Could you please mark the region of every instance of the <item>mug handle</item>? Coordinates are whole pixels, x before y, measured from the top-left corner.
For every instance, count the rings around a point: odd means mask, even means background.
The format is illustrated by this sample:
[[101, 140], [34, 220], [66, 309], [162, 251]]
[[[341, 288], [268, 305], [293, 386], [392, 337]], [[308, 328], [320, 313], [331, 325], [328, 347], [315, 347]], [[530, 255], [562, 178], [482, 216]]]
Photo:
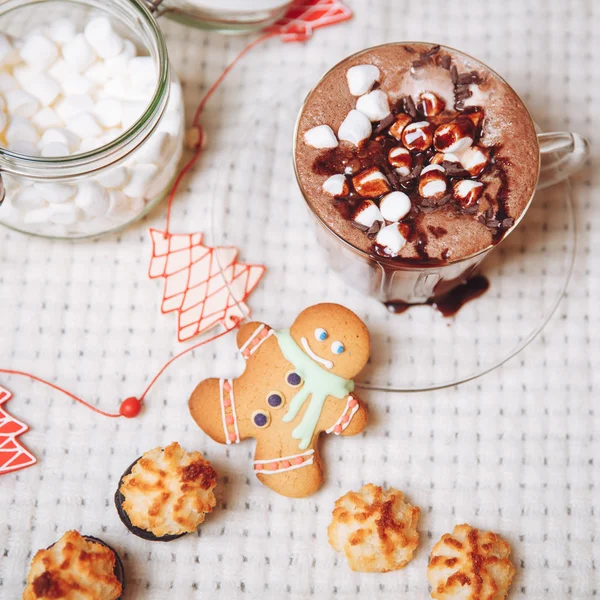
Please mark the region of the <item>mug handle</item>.
[[589, 155], [589, 142], [584, 138], [576, 133], [564, 132], [538, 133], [538, 139], [542, 161], [537, 189], [541, 190], [553, 185], [565, 179], [580, 169]]

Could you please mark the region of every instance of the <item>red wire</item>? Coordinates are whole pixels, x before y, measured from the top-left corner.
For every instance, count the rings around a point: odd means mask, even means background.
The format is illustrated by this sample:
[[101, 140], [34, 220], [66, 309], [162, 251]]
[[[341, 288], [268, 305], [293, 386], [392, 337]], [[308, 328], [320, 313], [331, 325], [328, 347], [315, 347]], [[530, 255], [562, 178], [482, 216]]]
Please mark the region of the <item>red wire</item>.
[[108, 413], [97, 408], [87, 402], [64, 389], [52, 383], [34, 375], [21, 371], [6, 369], [0, 369], [1, 373], [24, 376], [44, 384], [68, 396], [77, 402], [87, 407], [93, 411], [104, 416], [115, 418], [122, 416], [119, 414]]
[[165, 233], [165, 239], [169, 233], [172, 206], [175, 195], [183, 178], [196, 163], [202, 151], [203, 130], [199, 122], [200, 116], [210, 98], [227, 75], [241, 58], [255, 46], [269, 38], [280, 34], [276, 32], [271, 32], [261, 36], [246, 46], [233, 60], [225, 69], [209, 89], [200, 103], [197, 109], [191, 125], [199, 131], [199, 138], [192, 157], [181, 169], [171, 189], [168, 200]]

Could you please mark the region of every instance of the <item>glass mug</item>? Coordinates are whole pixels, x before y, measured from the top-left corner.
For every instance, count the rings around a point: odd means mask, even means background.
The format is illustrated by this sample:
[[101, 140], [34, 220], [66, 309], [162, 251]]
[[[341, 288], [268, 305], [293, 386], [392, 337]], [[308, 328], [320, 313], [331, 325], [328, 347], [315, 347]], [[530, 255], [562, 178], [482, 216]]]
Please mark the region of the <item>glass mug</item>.
[[[322, 220], [309, 201], [300, 181], [295, 160], [297, 133], [306, 102], [306, 99], [299, 112], [294, 133], [294, 168], [299, 187], [314, 218], [317, 240], [324, 251], [328, 265], [341, 276], [344, 282], [365, 294], [376, 298], [393, 309], [402, 310], [408, 305], [430, 303], [443, 296], [473, 276], [482, 262], [499, 243], [491, 245], [469, 256], [442, 264], [420, 263], [416, 261], [404, 262], [368, 253], [355, 247], [336, 233]], [[563, 180], [581, 168], [589, 153], [588, 141], [574, 132], [538, 133], [538, 142], [541, 159], [541, 166], [536, 190], [543, 189]], [[516, 228], [526, 213], [533, 199], [533, 194], [521, 215], [504, 235], [503, 239]], [[334, 69], [366, 50], [362, 50], [338, 63]], [[327, 73], [308, 94], [307, 99], [325, 77]], [[485, 66], [490, 72], [496, 74], [493, 70]]]

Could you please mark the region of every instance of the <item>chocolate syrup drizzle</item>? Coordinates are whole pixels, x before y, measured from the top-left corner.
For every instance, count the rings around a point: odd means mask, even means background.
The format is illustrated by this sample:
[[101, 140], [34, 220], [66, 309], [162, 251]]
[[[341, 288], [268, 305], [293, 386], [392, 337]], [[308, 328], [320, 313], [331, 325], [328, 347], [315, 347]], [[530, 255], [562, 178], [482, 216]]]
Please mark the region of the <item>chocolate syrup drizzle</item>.
[[[389, 163], [387, 157], [390, 150], [402, 143], [386, 132], [400, 114], [405, 113], [413, 120], [427, 120], [437, 126], [478, 111], [484, 111], [481, 107], [464, 105], [465, 100], [472, 95], [468, 85], [481, 82], [481, 76], [475, 71], [459, 73], [450, 55], [440, 52], [440, 46], [434, 46], [428, 52], [422, 53], [412, 64], [413, 71], [431, 64], [449, 70], [454, 86], [454, 111], [447, 109], [437, 116], [426, 116], [421, 106], [417, 106], [411, 96], [402, 97], [390, 107], [391, 114], [378, 123], [374, 123], [371, 136], [361, 144], [359, 148], [346, 146], [325, 150], [318, 155], [312, 166], [314, 173], [328, 177], [335, 174], [345, 174], [349, 194], [333, 198], [334, 204], [341, 215], [373, 240], [383, 225], [379, 222], [368, 228], [356, 223], [353, 219], [357, 209], [364, 199], [355, 189], [352, 182], [352, 176], [371, 167], [377, 167], [386, 177], [393, 191], [401, 191], [409, 196], [412, 206], [410, 213], [402, 219], [403, 231], [408, 242], [413, 244], [418, 256], [414, 258], [396, 257], [396, 261], [406, 263], [444, 264], [452, 259], [447, 248], [442, 254], [442, 259], [431, 257], [427, 250], [427, 233], [422, 226], [423, 214], [442, 210], [459, 214], [471, 214], [492, 231], [493, 243], [498, 243], [515, 221], [507, 213], [508, 183], [506, 169], [507, 161], [496, 159], [495, 152], [498, 146], [491, 147], [491, 161], [483, 172], [491, 174], [500, 180], [500, 190], [495, 199], [488, 193], [484, 195], [490, 207], [478, 217], [479, 201], [473, 206], [464, 209], [456, 200], [451, 192], [438, 199], [422, 198], [417, 190], [420, 173], [437, 152], [433, 146], [424, 151], [411, 150], [412, 170], [407, 176], [399, 176]], [[450, 191], [455, 181], [467, 178], [478, 180], [482, 174], [475, 178], [458, 163], [445, 161], [440, 164], [445, 169]], [[437, 240], [448, 232], [440, 227], [429, 231]], [[474, 146], [481, 139], [482, 122], [475, 127]], [[373, 256], [387, 256], [373, 244]], [[405, 46], [406, 50], [415, 53], [413, 48]], [[378, 205], [380, 199], [374, 199]]]

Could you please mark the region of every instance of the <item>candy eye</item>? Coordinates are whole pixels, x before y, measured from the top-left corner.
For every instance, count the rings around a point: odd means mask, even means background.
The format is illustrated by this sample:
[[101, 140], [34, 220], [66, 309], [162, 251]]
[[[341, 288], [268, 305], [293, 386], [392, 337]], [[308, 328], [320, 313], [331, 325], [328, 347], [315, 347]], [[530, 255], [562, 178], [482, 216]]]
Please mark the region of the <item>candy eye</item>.
[[276, 409], [280, 408], [284, 405], [285, 401], [284, 395], [277, 391], [271, 391], [267, 396], [267, 402], [270, 408]]
[[327, 331], [325, 329], [321, 328], [317, 328], [314, 333], [315, 337], [318, 341], [323, 341], [327, 339], [328, 335]]
[[291, 371], [286, 374], [286, 383], [292, 387], [299, 387], [302, 383], [302, 378], [299, 374], [294, 371]]
[[260, 410], [256, 410], [252, 415], [252, 421], [256, 427], [261, 428], [266, 428], [270, 423], [270, 414], [266, 411]]
[[331, 350], [334, 354], [338, 355], [344, 352], [345, 348], [343, 344], [339, 341], [334, 341], [331, 346]]

